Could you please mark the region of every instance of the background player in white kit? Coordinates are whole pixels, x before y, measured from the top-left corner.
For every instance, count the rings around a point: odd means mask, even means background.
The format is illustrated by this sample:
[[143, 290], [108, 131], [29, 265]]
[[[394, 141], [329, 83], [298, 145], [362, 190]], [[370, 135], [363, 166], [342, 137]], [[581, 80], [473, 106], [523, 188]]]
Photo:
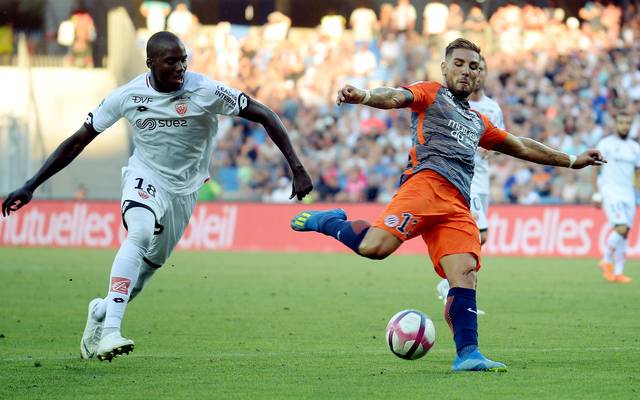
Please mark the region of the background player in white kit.
[[[470, 189], [470, 206], [472, 215], [475, 220], [480, 232], [480, 237], [481, 245], [486, 242], [488, 235], [488, 225], [487, 216], [490, 193], [489, 158], [490, 152], [479, 147], [474, 158], [474, 173]], [[484, 87], [487, 74], [486, 62], [483, 56], [480, 56], [479, 75], [475, 89], [469, 97], [469, 104], [471, 108], [478, 111], [488, 117], [493, 125], [505, 131], [504, 119], [502, 111], [499, 104], [484, 94]], [[436, 288], [439, 298], [446, 304], [447, 297], [450, 287], [449, 283], [447, 279], [442, 279], [438, 284]], [[478, 314], [481, 315], [485, 313], [483, 310], [477, 309]]]
[[592, 177], [592, 182], [594, 193], [592, 199], [597, 207], [602, 206], [609, 224], [614, 228], [608, 238], [600, 267], [606, 280], [619, 283], [630, 283], [632, 279], [623, 274], [628, 235], [634, 219], [636, 208], [636, 199], [634, 181], [638, 182], [640, 163], [640, 146], [635, 139], [629, 137], [633, 117], [627, 105], [623, 103], [617, 105], [615, 118], [616, 134], [607, 136], [598, 143], [597, 147], [608, 160], [607, 164], [603, 165], [599, 175], [595, 168]]
[[180, 39], [170, 32], [158, 32], [151, 37], [147, 45], [147, 65], [150, 70], [109, 94], [96, 109], [90, 113], [82, 127], [59, 146], [35, 175], [20, 188], [9, 194], [2, 205], [3, 216], [16, 211], [30, 201], [37, 187], [65, 167], [99, 134], [123, 117], [133, 126], [135, 150], [122, 174], [122, 219], [129, 232], [113, 261], [107, 297], [90, 301], [87, 322], [80, 346], [82, 359], [96, 356], [101, 360], [109, 360], [118, 355], [133, 351], [134, 342], [121, 336], [120, 328], [127, 303], [137, 295], [151, 276], [167, 259], [184, 232], [196, 203], [199, 188], [207, 178], [212, 150], [212, 140], [217, 132], [217, 114], [238, 116], [261, 124], [285, 156], [293, 173], [293, 188], [291, 196], [301, 199], [312, 190], [312, 181], [292, 148], [284, 125], [273, 111], [239, 91], [196, 73], [186, 72], [187, 53]]

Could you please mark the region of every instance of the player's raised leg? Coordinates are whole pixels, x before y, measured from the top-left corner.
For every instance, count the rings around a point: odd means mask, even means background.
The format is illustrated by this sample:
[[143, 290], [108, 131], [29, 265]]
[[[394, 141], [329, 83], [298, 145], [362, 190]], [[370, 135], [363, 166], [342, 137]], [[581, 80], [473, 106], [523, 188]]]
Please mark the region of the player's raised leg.
[[447, 277], [451, 286], [447, 298], [447, 303], [445, 307], [445, 318], [453, 333], [456, 346], [456, 356], [452, 367], [452, 371], [507, 371], [505, 364], [488, 359], [478, 350], [478, 332], [476, 298], [476, 279], [477, 261], [474, 255], [469, 253], [446, 255], [440, 259], [440, 265]]
[[110, 360], [116, 356], [129, 353], [134, 347], [134, 341], [121, 336], [121, 325], [132, 290], [136, 283], [140, 270], [140, 265], [150, 246], [154, 233], [156, 218], [153, 212], [143, 207], [134, 207], [127, 210], [123, 217], [127, 223], [128, 235], [122, 244], [113, 262], [110, 278], [109, 292], [106, 298], [107, 304], [102, 336], [97, 351], [97, 357], [101, 360]]
[[372, 228], [369, 222], [361, 220], [349, 221], [343, 209], [338, 208], [324, 211], [314, 210], [303, 211], [295, 215], [291, 221], [291, 228], [297, 231], [315, 231], [333, 237], [361, 256], [373, 259], [382, 259], [393, 253], [403, 242], [383, 229]]

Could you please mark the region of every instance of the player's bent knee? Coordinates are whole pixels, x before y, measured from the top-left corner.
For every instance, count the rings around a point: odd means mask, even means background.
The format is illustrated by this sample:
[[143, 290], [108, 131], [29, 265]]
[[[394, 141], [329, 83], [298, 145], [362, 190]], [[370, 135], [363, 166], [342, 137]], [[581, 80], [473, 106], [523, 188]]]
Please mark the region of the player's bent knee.
[[376, 259], [380, 260], [385, 258], [393, 252], [386, 250], [382, 244], [366, 243], [362, 242], [358, 249], [358, 253], [362, 256], [372, 259]]
[[142, 249], [146, 250], [149, 248], [154, 235], [155, 225], [156, 220], [154, 214], [149, 210], [140, 207], [136, 207], [128, 210], [124, 217], [126, 219], [128, 230], [127, 241], [131, 242]]
[[454, 254], [445, 256], [440, 259], [440, 264], [444, 271], [452, 287], [475, 288], [477, 272], [477, 261], [474, 255], [468, 253], [463, 254]]
[[384, 230], [373, 228], [367, 234], [358, 247], [358, 253], [362, 256], [372, 259], [376, 259], [380, 260], [385, 258], [392, 254], [400, 245], [401, 241], [393, 235]]
[[630, 230], [629, 226], [625, 225], [618, 225], [614, 228], [616, 232], [626, 239], [628, 235]]

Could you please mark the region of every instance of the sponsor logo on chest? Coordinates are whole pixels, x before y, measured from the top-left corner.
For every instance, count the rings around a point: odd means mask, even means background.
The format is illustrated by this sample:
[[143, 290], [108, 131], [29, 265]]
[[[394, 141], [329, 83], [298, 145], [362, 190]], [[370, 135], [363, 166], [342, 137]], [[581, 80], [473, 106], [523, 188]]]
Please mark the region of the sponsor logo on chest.
[[450, 135], [455, 138], [458, 144], [466, 148], [470, 148], [475, 150], [479, 141], [480, 135], [479, 126], [476, 127], [479, 129], [474, 129], [470, 126], [461, 124], [461, 123], [452, 119], [449, 119], [447, 125], [450, 130]]

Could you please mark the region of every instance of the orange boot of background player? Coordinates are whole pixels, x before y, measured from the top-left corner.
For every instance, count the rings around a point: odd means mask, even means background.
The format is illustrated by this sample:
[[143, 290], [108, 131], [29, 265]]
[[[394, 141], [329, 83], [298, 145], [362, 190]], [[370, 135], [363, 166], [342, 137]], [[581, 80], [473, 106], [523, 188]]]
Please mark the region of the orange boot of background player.
[[621, 283], [625, 284], [630, 283], [632, 282], [632, 278], [629, 277], [622, 274], [617, 274], [619, 275], [613, 275], [612, 277], [612, 281], [617, 283]]
[[603, 277], [608, 281], [612, 282], [615, 280], [615, 276], [613, 273], [613, 265], [603, 260], [601, 260], [599, 264], [599, 266], [603, 274]]

